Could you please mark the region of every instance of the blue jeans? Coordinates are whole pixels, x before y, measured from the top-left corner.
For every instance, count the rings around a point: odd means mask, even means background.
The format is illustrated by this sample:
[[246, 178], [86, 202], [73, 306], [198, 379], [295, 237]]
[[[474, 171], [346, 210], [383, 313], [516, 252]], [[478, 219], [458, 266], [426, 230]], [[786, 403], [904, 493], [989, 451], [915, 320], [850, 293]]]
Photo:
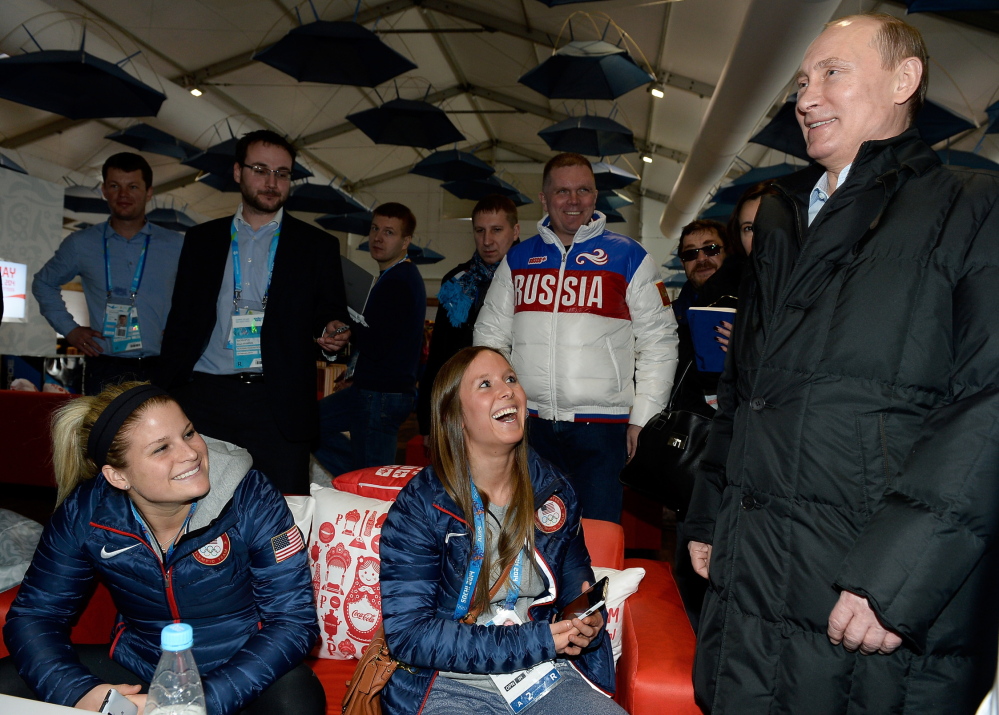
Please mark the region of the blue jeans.
[[530, 444], [538, 453], [565, 473], [575, 490], [581, 505], [583, 517], [619, 523], [623, 504], [623, 488], [618, 479], [627, 459], [627, 423], [566, 422], [531, 418], [528, 422], [528, 435]]
[[[623, 709], [608, 697], [595, 690], [562, 658], [556, 661], [562, 679], [549, 694], [523, 711], [524, 715], [628, 715]], [[488, 691], [439, 675], [434, 681], [424, 707], [421, 711], [422, 715], [511, 715], [512, 711], [497, 691]]]
[[[334, 476], [357, 469], [395, 463], [399, 428], [414, 408], [415, 397], [413, 393], [383, 393], [350, 386], [320, 400], [320, 447], [313, 453], [318, 461]], [[345, 431], [350, 433], [349, 439], [342, 435]]]

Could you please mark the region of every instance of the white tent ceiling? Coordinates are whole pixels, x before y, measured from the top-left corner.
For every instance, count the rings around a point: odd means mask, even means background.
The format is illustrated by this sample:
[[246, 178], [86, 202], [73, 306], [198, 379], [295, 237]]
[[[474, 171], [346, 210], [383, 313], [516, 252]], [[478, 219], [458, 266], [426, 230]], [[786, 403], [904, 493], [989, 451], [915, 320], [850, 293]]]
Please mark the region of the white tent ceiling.
[[[301, 161], [322, 177], [342, 181], [365, 204], [404, 199], [412, 202], [424, 227], [447, 234], [443, 223], [468, 209], [445, 195], [434, 180], [405, 174], [428, 151], [375, 144], [345, 120], [345, 116], [395, 97], [436, 99], [467, 139], [458, 148], [474, 149], [528, 196], [537, 197], [542, 163], [554, 154], [536, 133], [569, 114], [608, 113], [616, 106], [616, 119], [633, 130], [639, 148], [653, 158], [648, 165], [635, 153], [613, 160], [643, 177], [628, 190], [637, 203], [623, 212], [628, 221], [623, 228], [662, 256], [673, 246], [659, 231], [660, 218], [686, 159], [697, 142], [713, 91], [725, 71], [749, 10], [759, 11], [768, 0], [611, 0], [550, 8], [534, 0], [363, 0], [357, 19], [418, 67], [376, 90], [299, 82], [249, 57], [297, 25], [296, 7], [306, 23], [314, 18], [309, 2], [295, 6], [291, 0], [134, 0], [5, 0], [0, 15], [0, 51], [12, 54], [35, 48], [17, 26], [45, 6], [62, 12], [68, 23], [53, 13], [26, 23], [45, 49], [69, 49], [70, 30], [78, 47], [80, 20], [88, 18], [87, 49], [114, 62], [140, 48], [139, 75], [156, 87], [162, 77], [185, 89], [196, 86], [205, 93], [197, 99], [162, 82], [170, 97], [157, 118], [143, 120], [203, 148], [253, 127], [268, 126], [286, 134], [301, 147]], [[613, 103], [549, 100], [516, 81], [569, 39], [569, 16], [576, 39], [597, 39], [610, 19], [630, 36], [666, 87], [661, 100], [638, 88]], [[931, 55], [930, 98], [984, 126], [986, 106], [999, 98], [999, 13], [971, 13], [955, 18], [924, 14], [908, 16], [927, 38]], [[0, 99], [0, 148], [33, 174], [57, 182], [66, 176], [95, 183], [105, 157], [124, 148], [104, 136], [139, 120], [70, 120]], [[237, 198], [193, 181], [196, 171], [164, 156], [151, 155], [159, 197], [207, 218], [231, 213]], [[784, 86], [796, 68], [797, 59], [755, 79], [753, 66], [727, 69], [763, 86]], [[902, 3], [846, 0], [825, 10], [830, 17], [871, 8], [902, 15]], [[322, 19], [351, 19], [356, 8], [346, 2], [313, 1]], [[751, 165], [779, 163], [784, 155], [748, 144], [739, 155]], [[782, 29], [777, 21], [770, 31], [741, 41], [778, 49]], [[999, 134], [984, 140], [978, 152], [999, 160]], [[956, 141], [955, 147], [971, 151], [982, 137], [980, 129]], [[682, 208], [690, 212], [709, 198], [700, 187]], [[733, 117], [733, 124], [763, 125], [766, 111], [757, 116]], [[527, 233], [540, 211], [536, 203], [523, 209]], [[723, 173], [741, 173], [747, 164], [727, 160]], [[784, 98], [780, 91], [760, 104], [769, 108]], [[607, 37], [615, 42], [619, 34], [612, 27]], [[455, 255], [442, 270], [465, 257]]]

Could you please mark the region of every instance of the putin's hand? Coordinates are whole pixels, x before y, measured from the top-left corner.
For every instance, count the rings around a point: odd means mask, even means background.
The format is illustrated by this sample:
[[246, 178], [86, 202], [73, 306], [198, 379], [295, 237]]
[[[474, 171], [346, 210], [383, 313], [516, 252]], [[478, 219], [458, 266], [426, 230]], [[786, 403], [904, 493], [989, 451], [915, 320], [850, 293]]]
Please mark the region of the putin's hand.
[[903, 642], [900, 636], [882, 626], [866, 598], [848, 591], [842, 591], [839, 598], [828, 619], [827, 635], [834, 645], [842, 644], [847, 650], [852, 652], [859, 649], [861, 653], [869, 655], [875, 653], [889, 654], [896, 650]]

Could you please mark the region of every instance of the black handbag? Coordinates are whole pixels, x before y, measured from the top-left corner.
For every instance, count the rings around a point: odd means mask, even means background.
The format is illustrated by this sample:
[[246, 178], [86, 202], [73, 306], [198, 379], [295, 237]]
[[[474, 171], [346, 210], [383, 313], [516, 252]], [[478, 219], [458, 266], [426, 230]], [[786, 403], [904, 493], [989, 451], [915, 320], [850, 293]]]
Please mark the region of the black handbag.
[[673, 404], [680, 393], [680, 385], [691, 370], [692, 361], [687, 366], [675, 388], [666, 409], [649, 421], [641, 430], [634, 456], [621, 472], [620, 482], [644, 496], [654, 500], [675, 511], [681, 520], [689, 506], [698, 469], [712, 425], [712, 417], [681, 409], [673, 409]]

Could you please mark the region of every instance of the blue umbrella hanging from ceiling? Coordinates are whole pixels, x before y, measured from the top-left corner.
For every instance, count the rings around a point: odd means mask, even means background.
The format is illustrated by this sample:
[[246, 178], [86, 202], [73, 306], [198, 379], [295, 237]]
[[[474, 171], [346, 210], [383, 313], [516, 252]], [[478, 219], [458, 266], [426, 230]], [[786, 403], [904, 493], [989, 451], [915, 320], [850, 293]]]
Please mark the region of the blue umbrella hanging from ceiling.
[[495, 173], [495, 169], [471, 153], [454, 150], [435, 151], [414, 166], [409, 173], [421, 175], [442, 181], [455, 181], [483, 179]]
[[992, 134], [999, 133], [999, 101], [986, 108], [986, 112], [989, 118], [989, 122], [985, 134]]
[[623, 223], [627, 221], [620, 212], [614, 209], [601, 210], [605, 216], [605, 221], [607, 224], [616, 223]]
[[682, 273], [676, 273], [664, 280], [664, 286], [669, 287], [681, 287], [685, 285], [687, 281], [685, 274], [681, 272]]
[[619, 191], [612, 190], [608, 191], [599, 191], [596, 203], [596, 209], [603, 212], [614, 211], [625, 206], [632, 205], [634, 201]]
[[166, 98], [164, 94], [128, 74], [118, 66], [81, 50], [45, 50], [0, 59], [0, 98], [64, 116], [71, 119], [155, 116]]
[[[234, 137], [211, 146], [205, 150], [181, 162], [181, 163], [210, 173], [217, 174], [224, 178], [231, 178], [233, 166], [235, 161], [235, 151], [238, 140]], [[311, 172], [296, 161], [293, 166], [292, 180], [298, 180], [314, 176]]]
[[602, 162], [594, 162], [592, 165], [598, 191], [603, 191], [623, 188], [639, 180], [640, 177], [625, 170], [613, 164]]
[[752, 169], [736, 179], [728, 186], [719, 189], [712, 198], [713, 202], [725, 204], [736, 204], [744, 192], [748, 190], [755, 184], [790, 174], [801, 169], [802, 167], [786, 163], [782, 163], [773, 166], [756, 168]]
[[662, 267], [671, 270], [683, 270], [683, 263], [678, 256], [673, 256], [667, 261], [662, 264]]
[[328, 214], [317, 218], [316, 222], [324, 228], [331, 231], [336, 231], [361, 235], [367, 235], [370, 230], [371, 223], [373, 219], [373, 214], [367, 210], [362, 212], [339, 214]]
[[572, 152], [598, 157], [636, 152], [632, 130], [609, 118], [592, 115], [585, 115], [568, 118], [537, 133], [553, 150], [561, 152]]
[[999, 10], [999, 0], [905, 0], [908, 13], [929, 12], [983, 11], [990, 11]]
[[233, 180], [231, 173], [229, 175], [225, 175], [205, 172], [200, 175], [196, 179], [197, 182], [211, 187], [221, 192], [239, 192], [240, 188], [239, 184]]
[[348, 115], [346, 118], [377, 144], [384, 144], [419, 147], [433, 149], [442, 145], [463, 141], [465, 138], [453, 124], [442, 109], [422, 101], [401, 99], [397, 98], [375, 108]]
[[607, 0], [538, 0], [549, 7], [554, 7], [563, 5], [574, 4], [585, 2], [602, 2]]
[[573, 41], [558, 49], [552, 56], [519, 78], [519, 82], [551, 99], [614, 99], [634, 89], [654, 81], [655, 77], [637, 64], [626, 50], [603, 40]]
[[[803, 159], [809, 160], [806, 143], [797, 119], [795, 106], [796, 100], [793, 94], [768, 124], [750, 139], [750, 143], [757, 143]], [[974, 124], [958, 114], [930, 100], [926, 100], [915, 121], [915, 125], [924, 141], [932, 146], [957, 134], [974, 128]]]
[[422, 247], [411, 243], [408, 249], [408, 255], [411, 261], [418, 265], [425, 265], [438, 263], [443, 260], [445, 256], [427, 247]]
[[254, 55], [253, 59], [263, 62], [298, 80], [352, 86], [375, 87], [403, 73], [418, 68], [411, 61], [388, 46], [373, 32], [354, 22], [344, 21], [316, 21], [292, 29], [278, 42]]
[[522, 193], [514, 186], [493, 175], [483, 179], [446, 182], [441, 185], [443, 189], [461, 199], [477, 201], [491, 194], [498, 194], [506, 196], [512, 200], [515, 205], [519, 206], [532, 203], [531, 199]]
[[166, 208], [160, 207], [149, 211], [146, 216], [147, 220], [164, 228], [183, 233], [190, 227], [197, 225], [196, 221], [183, 211], [173, 208]]
[[109, 134], [105, 138], [140, 151], [177, 158], [182, 161], [201, 153], [201, 149], [179, 139], [168, 133], [144, 123], [140, 123]]
[[343, 191], [331, 185], [303, 183], [293, 188], [285, 205], [288, 210], [295, 211], [328, 214], [342, 214], [365, 211], [366, 207]]
[[999, 164], [982, 156], [971, 152], [952, 150], [948, 148], [936, 151], [943, 163], [948, 165], [999, 171]]
[[98, 186], [90, 187], [75, 185], [66, 188], [64, 192], [64, 208], [77, 213], [86, 213], [106, 215], [110, 215], [110, 210], [106, 201], [103, 197]]
[[7, 169], [18, 173], [27, 174], [28, 172], [22, 167], [8, 157], [0, 153], [0, 169]]
[[710, 205], [698, 215], [698, 219], [713, 219], [725, 221], [730, 217], [735, 208], [735, 204], [718, 203]]

